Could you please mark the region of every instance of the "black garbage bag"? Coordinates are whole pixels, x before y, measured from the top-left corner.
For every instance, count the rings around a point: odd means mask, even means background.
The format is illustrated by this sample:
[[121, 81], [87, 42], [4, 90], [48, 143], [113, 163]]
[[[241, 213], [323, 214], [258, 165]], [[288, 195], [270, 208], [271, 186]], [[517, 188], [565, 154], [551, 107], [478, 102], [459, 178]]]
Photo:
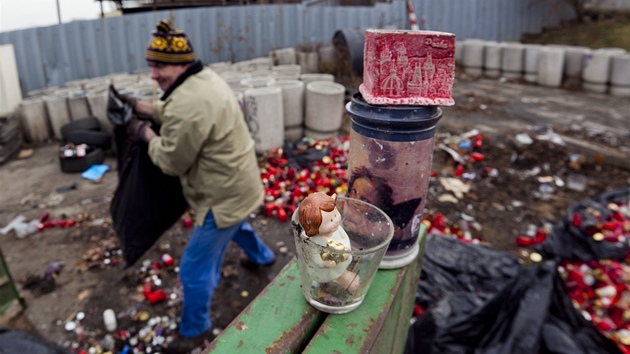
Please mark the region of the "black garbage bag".
[[[607, 259], [614, 259], [619, 260], [624, 259], [628, 252], [628, 240], [621, 242], [605, 242], [594, 240], [589, 231], [603, 221], [608, 221], [611, 217], [612, 212], [607, 207], [609, 203], [616, 203], [627, 202], [630, 191], [630, 187], [623, 187], [599, 194], [591, 198], [573, 204], [567, 211], [567, 215], [558, 223], [554, 227], [552, 231], [545, 241], [535, 248], [545, 258], [554, 258], [562, 260], [583, 261]], [[598, 218], [593, 216], [596, 212], [600, 214]], [[574, 217], [578, 218], [580, 222], [574, 222]]]
[[[555, 259], [525, 268], [509, 255], [486, 246], [466, 244], [438, 235], [428, 236], [417, 302], [427, 309], [411, 327], [406, 353], [477, 353], [481, 354], [592, 353], [621, 353], [616, 345], [600, 333], [574, 309], [568, 296], [564, 290]], [[435, 293], [430, 296], [422, 295], [428, 288]], [[430, 273], [441, 274], [437, 277]]]
[[602, 193], [594, 198], [595, 200], [604, 205], [606, 205], [609, 203], [621, 204], [623, 203], [628, 204], [630, 201], [630, 185], [625, 187], [621, 187]]
[[321, 161], [324, 156], [329, 156], [330, 152], [328, 147], [324, 147], [320, 149], [317, 149], [313, 147], [309, 147], [309, 143], [306, 141], [292, 142], [288, 141], [283, 144], [283, 150], [287, 160], [287, 164], [289, 167], [293, 167], [300, 170], [305, 168], [310, 169], [313, 162]]
[[473, 246], [464, 243], [453, 237], [432, 234], [427, 236], [427, 240], [417, 298], [418, 304], [425, 308], [433, 305], [447, 295], [457, 293], [471, 293], [483, 297], [487, 294], [494, 294], [501, 290], [505, 285], [519, 273], [522, 266], [515, 258], [506, 253], [486, 245], [477, 245]]
[[130, 105], [124, 102], [122, 95], [120, 95], [113, 85], [110, 85], [109, 90], [108, 96], [107, 113], [108, 120], [115, 126], [124, 126], [130, 122], [134, 118], [134, 114], [133, 109]]
[[[123, 255], [127, 267], [131, 266], [157, 241], [160, 236], [178, 220], [188, 207], [183, 195], [181, 185], [178, 177], [166, 175], [152, 162], [148, 154], [148, 144], [141, 141], [133, 142], [127, 138], [126, 125], [131, 121], [124, 117], [118, 116], [114, 113], [127, 114], [125, 109], [108, 111], [108, 117], [114, 126], [114, 139], [117, 146], [118, 169], [119, 181], [110, 205], [110, 210], [114, 228], [122, 246]], [[118, 107], [115, 96], [110, 87], [110, 98], [108, 104], [108, 110], [112, 107]], [[153, 128], [157, 133], [160, 127], [153, 123]], [[120, 100], [121, 105], [128, 105]]]
[[[566, 293], [562, 279], [557, 271], [553, 272], [553, 288], [552, 297], [546, 320], [541, 329], [542, 336], [541, 341], [543, 344], [539, 353], [544, 354], [603, 353], [622, 353], [615, 343], [606, 337], [601, 333], [575, 309], [570, 298]], [[553, 266], [553, 270], [557, 269], [557, 264], [555, 262], [548, 262], [549, 267]]]
[[32, 353], [43, 354], [70, 354], [71, 352], [53, 343], [47, 341], [39, 337], [28, 332], [16, 329], [6, 329], [0, 328], [0, 354]]

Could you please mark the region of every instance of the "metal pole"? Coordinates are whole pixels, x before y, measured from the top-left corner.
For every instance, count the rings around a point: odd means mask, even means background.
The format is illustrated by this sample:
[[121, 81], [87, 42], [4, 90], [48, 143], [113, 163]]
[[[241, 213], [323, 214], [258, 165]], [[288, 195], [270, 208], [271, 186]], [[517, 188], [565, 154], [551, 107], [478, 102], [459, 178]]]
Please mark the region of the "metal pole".
[[61, 24], [62, 23], [61, 16], [59, 0], [56, 0], [57, 9], [58, 19], [59, 24]]
[[406, 5], [407, 7], [410, 24], [412, 30], [419, 30], [419, 27], [417, 22], [417, 18], [413, 7], [412, 0], [406, 0]]

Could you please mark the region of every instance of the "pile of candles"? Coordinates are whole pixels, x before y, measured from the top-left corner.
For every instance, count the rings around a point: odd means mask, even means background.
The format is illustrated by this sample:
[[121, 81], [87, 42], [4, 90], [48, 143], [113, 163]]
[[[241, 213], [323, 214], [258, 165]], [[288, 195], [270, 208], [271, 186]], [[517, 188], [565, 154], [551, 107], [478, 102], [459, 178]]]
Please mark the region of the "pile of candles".
[[[630, 251], [623, 260], [592, 260], [584, 262], [572, 261], [562, 261], [559, 271], [565, 282], [565, 288], [575, 307], [602, 333], [617, 343], [622, 352], [630, 354]], [[581, 230], [585, 237], [590, 237], [599, 242], [612, 242], [627, 246], [626, 240], [630, 235], [630, 211], [627, 203], [608, 203], [604, 211], [588, 207], [575, 211], [572, 217], [572, 225]]]
[[[349, 145], [349, 136], [321, 140], [305, 138], [291, 151], [286, 151], [282, 148], [270, 149], [259, 161], [262, 182], [265, 188], [264, 213], [269, 217], [276, 217], [282, 222], [287, 221], [302, 200], [309, 194], [320, 191], [329, 194], [345, 194], [347, 186], [347, 157]], [[291, 163], [293, 158], [300, 161], [302, 165]]]

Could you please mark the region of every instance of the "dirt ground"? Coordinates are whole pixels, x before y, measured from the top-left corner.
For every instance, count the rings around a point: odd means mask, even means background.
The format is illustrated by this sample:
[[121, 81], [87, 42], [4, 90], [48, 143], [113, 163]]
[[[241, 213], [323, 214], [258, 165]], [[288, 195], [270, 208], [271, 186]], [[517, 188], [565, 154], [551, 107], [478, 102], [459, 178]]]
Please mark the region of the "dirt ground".
[[[630, 100], [605, 95], [565, 89], [553, 89], [502, 80], [472, 79], [460, 74], [454, 86], [455, 107], [445, 107], [436, 132], [433, 166], [436, 175], [429, 182], [426, 215], [441, 213], [453, 224], [468, 225], [473, 236], [520, 257], [525, 250], [514, 244], [516, 236], [525, 234], [533, 227], [547, 227], [560, 220], [570, 205], [589, 196], [630, 184]], [[169, 296], [169, 300], [152, 305], [142, 296], [141, 279], [147, 273], [121, 280], [122, 266], [109, 214], [109, 205], [118, 181], [115, 158], [109, 155], [106, 161], [112, 168], [99, 184], [83, 179], [77, 174], [65, 174], [60, 171], [56, 143], [35, 147], [31, 157], [11, 161], [0, 167], [0, 228], [20, 214], [31, 220], [48, 211], [55, 220], [74, 218], [78, 224], [71, 228], [53, 227], [19, 239], [12, 233], [0, 236], [2, 250], [13, 276], [21, 288], [31, 276], [43, 276], [51, 263], [62, 261], [64, 265], [51, 288], [20, 289], [28, 305], [23, 315], [39, 335], [65, 347], [76, 349], [87, 348], [102, 339], [105, 332], [102, 317], [103, 310], [110, 308], [117, 312], [119, 329], [127, 329], [133, 333], [145, 325], [142, 317], [175, 319], [180, 307], [176, 267], [191, 231], [180, 222], [176, 223], [133, 268], [139, 273], [157, 263], [165, 252], [174, 258], [176, 265], [157, 270], [161, 285], [153, 287], [165, 289]], [[278, 255], [278, 261], [269, 269], [253, 272], [239, 266], [240, 251], [234, 246], [228, 250], [223, 269], [223, 278], [214, 296], [212, 318], [215, 328], [220, 332], [293, 257], [294, 246], [289, 225], [261, 213], [251, 218], [253, 226]], [[444, 188], [442, 178], [454, 177], [456, 164], [451, 155], [438, 146], [474, 129], [483, 135], [482, 161], [465, 163], [464, 174], [457, 178], [466, 182], [471, 188], [459, 198]], [[75, 321], [79, 312], [84, 314], [78, 330], [66, 331], [67, 321]], [[532, 144], [518, 143], [517, 134], [524, 134], [532, 138]], [[57, 191], [74, 185], [73, 189]], [[342, 133], [348, 130], [347, 121]]]

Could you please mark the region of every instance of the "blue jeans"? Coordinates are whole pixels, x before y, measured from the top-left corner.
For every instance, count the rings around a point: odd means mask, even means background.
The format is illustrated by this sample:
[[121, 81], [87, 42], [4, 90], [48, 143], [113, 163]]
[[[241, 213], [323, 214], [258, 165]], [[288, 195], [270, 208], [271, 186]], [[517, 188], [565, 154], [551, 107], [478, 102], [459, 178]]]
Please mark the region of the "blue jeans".
[[191, 337], [199, 335], [209, 329], [212, 325], [209, 314], [211, 301], [214, 291], [221, 278], [221, 268], [227, 247], [231, 240], [235, 241], [238, 245], [253, 262], [260, 264], [266, 264], [274, 260], [274, 253], [261, 240], [246, 220], [233, 226], [221, 229], [217, 228], [212, 212], [208, 212], [202, 227], [196, 226], [191, 236], [180, 263], [180, 271], [179, 275], [183, 285], [183, 307], [179, 331], [182, 336]]

